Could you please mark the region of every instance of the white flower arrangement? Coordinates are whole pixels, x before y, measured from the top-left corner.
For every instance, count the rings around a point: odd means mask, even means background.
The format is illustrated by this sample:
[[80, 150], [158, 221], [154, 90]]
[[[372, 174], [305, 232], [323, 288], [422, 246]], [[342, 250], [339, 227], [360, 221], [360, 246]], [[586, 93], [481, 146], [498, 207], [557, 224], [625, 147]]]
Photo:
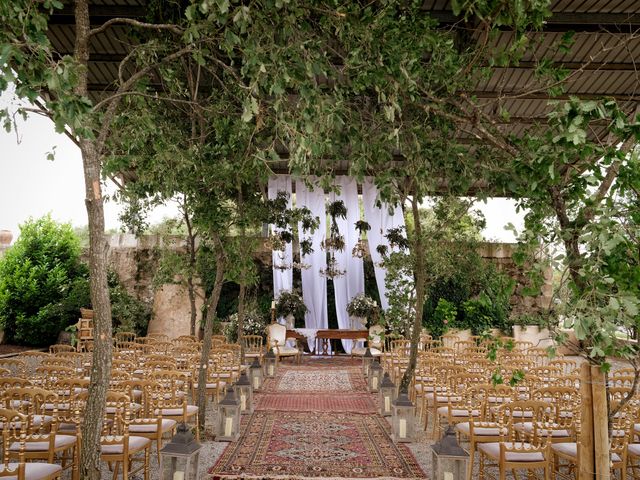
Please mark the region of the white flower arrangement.
[[357, 317], [368, 318], [378, 313], [379, 309], [377, 303], [370, 297], [362, 293], [360, 293], [352, 298], [347, 307], [347, 313], [353, 317]]
[[[265, 335], [265, 328], [266, 324], [263, 316], [255, 311], [249, 310], [245, 312], [243, 324], [243, 335]], [[226, 318], [228, 323], [223, 332], [229, 341], [233, 342], [237, 341], [238, 315], [239, 314], [235, 313]]]

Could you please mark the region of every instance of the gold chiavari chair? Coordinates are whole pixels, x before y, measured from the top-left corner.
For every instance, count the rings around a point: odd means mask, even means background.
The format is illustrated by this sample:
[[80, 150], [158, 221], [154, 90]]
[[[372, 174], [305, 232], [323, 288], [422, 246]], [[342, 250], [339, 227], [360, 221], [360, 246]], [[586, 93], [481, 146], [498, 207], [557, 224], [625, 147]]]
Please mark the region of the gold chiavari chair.
[[24, 361], [14, 358], [6, 358], [4, 359], [0, 359], [0, 368], [8, 369], [11, 373], [7, 376], [23, 377], [27, 374], [27, 370]]
[[504, 385], [483, 384], [470, 387], [467, 391], [469, 395], [474, 397], [476, 401], [481, 403], [480, 411], [480, 415], [476, 416], [472, 416], [465, 421], [457, 422], [455, 428], [456, 432], [469, 441], [469, 467], [467, 473], [467, 479], [471, 480], [474, 466], [474, 458], [477, 451], [478, 444], [485, 443], [492, 443], [501, 441], [507, 433], [507, 429], [498, 423], [496, 419], [493, 419], [491, 411], [495, 405], [507, 403], [511, 401], [510, 397], [513, 393], [513, 390]]
[[151, 343], [151, 348], [154, 353], [154, 354], [169, 355], [172, 353], [174, 347], [173, 343], [169, 342], [162, 342], [158, 341], [152, 344]]
[[136, 337], [137, 336], [134, 332], [124, 331], [122, 332], [116, 332], [114, 335], [114, 345], [116, 349], [121, 349], [125, 346], [129, 345], [131, 343], [135, 343]]
[[[548, 430], [548, 426], [555, 417], [555, 412], [552, 406], [545, 402], [525, 401], [514, 401], [500, 406], [498, 412], [498, 423], [502, 436], [499, 441], [482, 443], [477, 446], [479, 457], [479, 478], [484, 480], [486, 473], [486, 467], [489, 462], [498, 467], [499, 475], [502, 480], [508, 471], [525, 470], [531, 475], [537, 470], [542, 470], [544, 479], [549, 478], [551, 457], [550, 442], [549, 435], [544, 436], [539, 432]], [[520, 439], [517, 430], [513, 427], [525, 421], [530, 421], [534, 425], [532, 437], [527, 441]]]
[[37, 367], [33, 379], [33, 383], [34, 383], [48, 389], [58, 380], [65, 378], [72, 378], [78, 375], [76, 369], [68, 366], [58, 365], [47, 365], [41, 364], [41, 366]]
[[140, 337], [136, 337], [135, 340], [136, 343], [146, 345], [155, 343], [159, 341], [156, 337], [148, 336], [142, 336]]
[[[214, 360], [209, 362], [206, 371], [206, 395], [211, 397], [212, 401], [218, 403], [226, 388], [230, 381], [230, 375]], [[193, 399], [197, 398], [197, 390], [199, 385], [198, 374], [199, 367], [197, 365], [192, 374], [192, 378], [191, 395]]]
[[129, 428], [129, 432], [134, 435], [148, 438], [156, 443], [158, 462], [161, 463], [160, 452], [162, 445], [162, 439], [164, 435], [175, 430], [177, 424], [176, 420], [163, 418], [162, 413], [164, 397], [164, 390], [160, 383], [149, 380], [132, 380], [127, 383], [130, 398], [137, 397], [139, 392], [142, 403], [142, 409], [137, 417], [131, 420]]
[[157, 342], [161, 342], [166, 343], [170, 342], [169, 336], [165, 334], [159, 333], [147, 333], [147, 337], [156, 339]]
[[161, 370], [169, 370], [171, 371], [176, 370], [176, 361], [173, 359], [168, 359], [164, 361], [153, 360], [145, 362], [144, 367], [144, 372], [151, 372]]
[[[150, 372], [149, 379], [160, 383], [164, 391], [163, 402], [163, 407], [160, 411], [163, 417], [181, 422], [188, 423], [192, 419], [197, 426], [198, 422], [198, 407], [188, 403], [188, 387], [189, 378], [184, 372], [167, 370], [161, 371]], [[199, 442], [199, 429], [196, 429], [196, 437]]]
[[65, 352], [76, 352], [76, 348], [71, 345], [63, 344], [54, 344], [49, 347], [49, 353], [52, 354], [60, 353]]
[[[70, 468], [72, 472], [72, 480], [78, 480], [78, 444], [76, 436], [60, 434], [56, 431], [59, 419], [58, 406], [59, 401], [58, 395], [53, 392], [44, 389], [33, 387], [7, 389], [3, 395], [7, 404], [20, 404], [19, 411], [25, 415], [26, 420], [25, 425], [21, 427], [25, 434], [26, 447], [24, 453], [24, 459], [44, 460], [49, 463], [54, 463], [56, 456], [63, 456], [63, 468]], [[21, 453], [21, 446], [18, 442], [14, 442], [9, 445], [8, 453], [10, 457], [17, 458]]]
[[24, 362], [25, 366], [25, 373], [30, 375], [34, 373], [36, 369], [41, 363], [43, 359], [50, 357], [50, 354], [45, 352], [35, 351], [27, 351], [19, 354], [16, 358]]
[[[62, 467], [58, 464], [39, 462], [26, 462], [27, 448], [27, 435], [23, 426], [27, 424], [28, 416], [16, 410], [0, 408], [0, 429], [2, 432], [2, 441], [3, 461], [0, 467], [0, 478], [7, 478], [7, 480], [51, 480], [60, 478], [62, 471]], [[9, 455], [9, 450], [12, 445], [17, 453], [13, 455]], [[18, 460], [17, 462], [11, 462], [12, 456]]]
[[[130, 475], [142, 471], [145, 480], [149, 480], [149, 458], [152, 441], [145, 437], [130, 434], [131, 412], [131, 405], [130, 398], [125, 394], [120, 392], [108, 391], [106, 399], [106, 412], [111, 410], [112, 414], [104, 419], [104, 429], [100, 444], [102, 460], [111, 463], [115, 463], [114, 480], [117, 476], [121, 464], [123, 471], [123, 479], [128, 479]], [[138, 469], [131, 469], [133, 462], [142, 460], [136, 456], [143, 451], [142, 464]]]
[[561, 368], [561, 375], [572, 375], [578, 373], [577, 368], [577, 362], [573, 360], [563, 359], [554, 359], [549, 362], [549, 366]]
[[455, 333], [446, 333], [441, 336], [441, 343], [443, 347], [448, 348], [449, 348], [455, 351], [455, 343], [460, 341], [461, 340], [459, 336]]

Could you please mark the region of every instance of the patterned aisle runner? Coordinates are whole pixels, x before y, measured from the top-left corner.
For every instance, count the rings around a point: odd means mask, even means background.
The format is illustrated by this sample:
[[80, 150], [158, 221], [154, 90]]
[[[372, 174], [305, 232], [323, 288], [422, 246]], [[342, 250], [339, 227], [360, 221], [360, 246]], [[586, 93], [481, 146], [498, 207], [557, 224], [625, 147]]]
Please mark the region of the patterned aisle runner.
[[333, 361], [308, 359], [300, 366], [282, 362], [276, 378], [267, 380], [262, 391], [256, 394], [256, 410], [252, 415], [243, 417], [241, 437], [238, 442], [230, 444], [209, 473], [215, 478], [331, 479], [336, 478], [372, 479], [377, 478], [426, 478], [406, 446], [394, 444], [389, 435], [390, 428], [388, 421], [376, 413], [376, 396], [367, 392], [358, 361], [340, 358]]

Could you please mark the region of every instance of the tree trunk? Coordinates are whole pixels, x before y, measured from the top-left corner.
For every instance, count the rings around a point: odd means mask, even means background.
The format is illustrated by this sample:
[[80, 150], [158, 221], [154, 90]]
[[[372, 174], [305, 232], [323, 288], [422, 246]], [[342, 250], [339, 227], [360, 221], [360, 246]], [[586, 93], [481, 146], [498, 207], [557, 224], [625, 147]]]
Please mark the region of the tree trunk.
[[415, 316], [411, 338], [411, 343], [409, 363], [401, 381], [399, 391], [408, 391], [415, 369], [417, 361], [417, 352], [422, 326], [422, 322], [424, 299], [426, 285], [426, 281], [424, 261], [424, 248], [422, 232], [419, 213], [418, 195], [414, 193], [411, 204], [414, 223], [414, 241], [412, 242], [413, 250], [412, 254], [415, 259], [415, 285], [416, 293]]
[[238, 309], [238, 313], [237, 332], [238, 344], [242, 345], [241, 339], [244, 332], [244, 327], [245, 305], [246, 291], [247, 287], [241, 282], [239, 286]]
[[[80, 479], [100, 480], [100, 440], [104, 414], [106, 393], [108, 389], [112, 355], [112, 328], [111, 309], [107, 278], [106, 250], [107, 246], [104, 236], [104, 208], [101, 190], [101, 159], [95, 141], [81, 138], [79, 142], [82, 154], [85, 183], [86, 206], [88, 215], [89, 241], [90, 241], [89, 258], [90, 285], [92, 305], [94, 312], [94, 344], [93, 357], [87, 401], [82, 428], [82, 437], [80, 457]], [[76, 0], [75, 7], [76, 36], [74, 53], [77, 61], [86, 67], [89, 59], [89, 12], [87, 0]], [[87, 96], [87, 71], [85, 67], [79, 74], [79, 79], [75, 91], [79, 95]]]
[[580, 433], [577, 439], [580, 446], [579, 456], [580, 460], [577, 475], [577, 480], [594, 480], [594, 434], [593, 403], [591, 383], [591, 368], [588, 362], [584, 362], [581, 366], [580, 373], [580, 396], [581, 400], [580, 411]]
[[183, 204], [183, 215], [185, 219], [185, 223], [187, 228], [187, 243], [189, 259], [189, 264], [187, 280], [188, 295], [190, 306], [190, 335], [196, 335], [197, 314], [196, 297], [194, 279], [196, 268], [196, 236], [193, 231], [193, 227], [190, 220], [185, 200], [185, 204]]
[[199, 412], [199, 420], [198, 429], [204, 433], [206, 414], [206, 377], [208, 366], [209, 355], [211, 350], [212, 340], [213, 324], [220, 295], [224, 281], [226, 258], [219, 238], [213, 237], [216, 244], [216, 274], [214, 286], [207, 303], [207, 313], [205, 321], [203, 336], [203, 345], [200, 362], [200, 368], [198, 374], [197, 404]]
[[609, 439], [609, 418], [607, 401], [606, 382], [605, 376], [599, 366], [591, 366], [591, 383], [593, 407], [593, 439], [595, 476], [600, 480], [609, 480], [611, 477], [610, 462]]

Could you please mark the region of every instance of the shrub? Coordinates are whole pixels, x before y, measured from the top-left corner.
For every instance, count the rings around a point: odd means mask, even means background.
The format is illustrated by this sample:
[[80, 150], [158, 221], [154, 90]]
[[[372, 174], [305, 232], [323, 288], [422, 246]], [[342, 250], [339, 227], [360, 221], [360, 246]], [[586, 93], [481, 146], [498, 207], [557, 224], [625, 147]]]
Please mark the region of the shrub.
[[457, 312], [456, 305], [443, 298], [440, 298], [431, 318], [432, 319], [426, 326], [430, 333], [435, 339], [443, 335], [448, 329], [453, 327], [455, 323]]
[[80, 243], [70, 224], [60, 224], [46, 216], [36, 220], [30, 219], [22, 225], [20, 237], [0, 261], [0, 323], [9, 342], [18, 342], [31, 346], [41, 346], [55, 343], [58, 333], [77, 320], [79, 306], [88, 306], [87, 302], [86, 287], [87, 269], [80, 261]]

